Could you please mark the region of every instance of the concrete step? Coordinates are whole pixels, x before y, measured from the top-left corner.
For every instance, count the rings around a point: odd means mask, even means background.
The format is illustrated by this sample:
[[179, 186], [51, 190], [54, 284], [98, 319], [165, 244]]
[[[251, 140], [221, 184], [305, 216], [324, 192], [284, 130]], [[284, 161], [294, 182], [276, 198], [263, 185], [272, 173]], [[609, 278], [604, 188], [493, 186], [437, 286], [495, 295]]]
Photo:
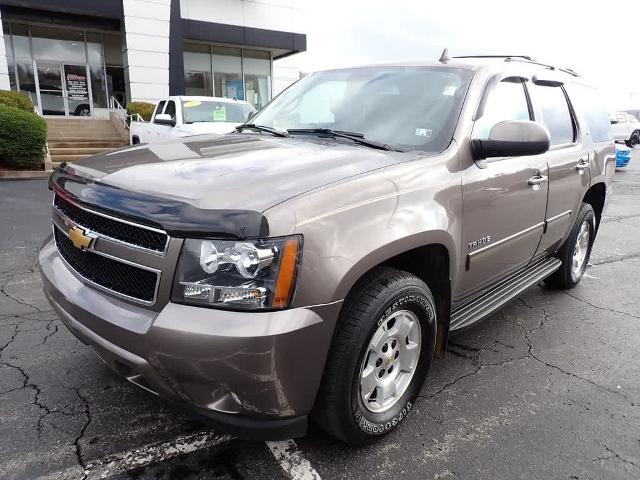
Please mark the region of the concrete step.
[[49, 151], [52, 157], [62, 155], [92, 155], [97, 154], [108, 151], [113, 150], [113, 148], [106, 148], [96, 147], [92, 148], [82, 147], [75, 146], [70, 148], [49, 148]]
[[102, 119], [98, 120], [84, 119], [65, 119], [58, 118], [54, 119], [46, 119], [47, 124], [52, 126], [69, 125], [78, 125], [87, 126], [106, 125], [111, 124], [111, 120]]
[[116, 148], [127, 145], [129, 144], [120, 139], [111, 141], [95, 140], [77, 141], [55, 140], [49, 140], [48, 145], [50, 149], [57, 148], [103, 148], [105, 149]]
[[63, 155], [51, 155], [52, 163], [69, 162], [74, 162], [92, 156], [88, 154], [65, 154]]
[[123, 142], [123, 139], [121, 137], [114, 135], [104, 135], [100, 136], [96, 135], [62, 135], [60, 136], [48, 136], [48, 141], [51, 142], [114, 142], [116, 141]]

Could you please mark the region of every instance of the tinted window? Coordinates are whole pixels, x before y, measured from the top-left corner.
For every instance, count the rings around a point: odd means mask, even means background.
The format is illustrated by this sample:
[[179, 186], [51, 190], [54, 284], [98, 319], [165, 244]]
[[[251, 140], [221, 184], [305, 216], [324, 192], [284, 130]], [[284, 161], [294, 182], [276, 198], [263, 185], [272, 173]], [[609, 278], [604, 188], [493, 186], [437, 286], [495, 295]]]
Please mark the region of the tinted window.
[[550, 134], [551, 145], [559, 145], [573, 143], [575, 139], [575, 132], [574, 125], [571, 113], [564, 91], [561, 87], [552, 87], [548, 86], [532, 85], [533, 100], [540, 110], [541, 118], [537, 119], [546, 126]]
[[574, 85], [567, 86], [570, 99], [573, 106], [579, 115], [594, 142], [607, 142], [613, 140], [610, 124], [615, 117], [608, 115], [607, 111], [599, 97], [598, 93], [595, 89], [581, 85]]
[[165, 101], [164, 100], [159, 102], [156, 108], [155, 115], [161, 114], [164, 107], [165, 103]]
[[168, 101], [165, 109], [164, 114], [170, 115], [172, 119], [176, 120], [176, 107], [174, 101]]
[[509, 120], [530, 120], [530, 116], [527, 99], [522, 81], [506, 79], [498, 83], [490, 93], [487, 98], [482, 116], [476, 122], [474, 126], [474, 138], [484, 139], [488, 138], [492, 127], [498, 123]]

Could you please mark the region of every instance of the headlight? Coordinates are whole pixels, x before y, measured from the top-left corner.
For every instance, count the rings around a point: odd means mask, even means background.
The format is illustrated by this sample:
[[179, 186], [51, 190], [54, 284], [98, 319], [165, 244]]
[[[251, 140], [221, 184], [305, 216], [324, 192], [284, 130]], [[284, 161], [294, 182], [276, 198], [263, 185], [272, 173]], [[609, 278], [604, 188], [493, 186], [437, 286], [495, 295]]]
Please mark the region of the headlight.
[[267, 309], [288, 307], [293, 293], [298, 265], [300, 258], [301, 236], [260, 240], [235, 241], [186, 239], [184, 243], [175, 275], [171, 301], [202, 306], [235, 308], [240, 309]]

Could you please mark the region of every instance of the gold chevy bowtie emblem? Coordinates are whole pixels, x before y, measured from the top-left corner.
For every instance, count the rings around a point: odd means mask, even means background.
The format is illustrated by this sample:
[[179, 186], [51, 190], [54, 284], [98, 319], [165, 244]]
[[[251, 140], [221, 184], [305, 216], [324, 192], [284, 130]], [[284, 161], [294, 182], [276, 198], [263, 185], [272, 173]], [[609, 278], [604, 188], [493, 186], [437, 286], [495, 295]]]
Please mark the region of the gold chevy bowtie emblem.
[[76, 248], [84, 250], [89, 248], [94, 238], [90, 235], [86, 234], [84, 230], [78, 227], [74, 227], [69, 230], [68, 235], [73, 244]]

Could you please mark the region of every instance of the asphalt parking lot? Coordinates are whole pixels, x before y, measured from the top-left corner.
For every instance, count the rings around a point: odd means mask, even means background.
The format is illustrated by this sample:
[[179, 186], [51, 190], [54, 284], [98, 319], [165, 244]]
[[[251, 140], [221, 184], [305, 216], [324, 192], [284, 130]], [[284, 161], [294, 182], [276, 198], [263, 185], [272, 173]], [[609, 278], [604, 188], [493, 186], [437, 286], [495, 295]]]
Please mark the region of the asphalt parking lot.
[[0, 478], [134, 478], [307, 479], [446, 478], [640, 479], [640, 198], [640, 148], [636, 149], [630, 167], [615, 174], [614, 189], [586, 276], [576, 289], [564, 293], [535, 287], [473, 329], [451, 339], [449, 356], [434, 364], [417, 405], [401, 429], [376, 444], [360, 449], [347, 448], [313, 428], [308, 437], [291, 442], [253, 443], [232, 438], [202, 427], [160, 400], [115, 376], [61, 324], [42, 296], [35, 251], [49, 232], [50, 196], [44, 180], [0, 181]]

